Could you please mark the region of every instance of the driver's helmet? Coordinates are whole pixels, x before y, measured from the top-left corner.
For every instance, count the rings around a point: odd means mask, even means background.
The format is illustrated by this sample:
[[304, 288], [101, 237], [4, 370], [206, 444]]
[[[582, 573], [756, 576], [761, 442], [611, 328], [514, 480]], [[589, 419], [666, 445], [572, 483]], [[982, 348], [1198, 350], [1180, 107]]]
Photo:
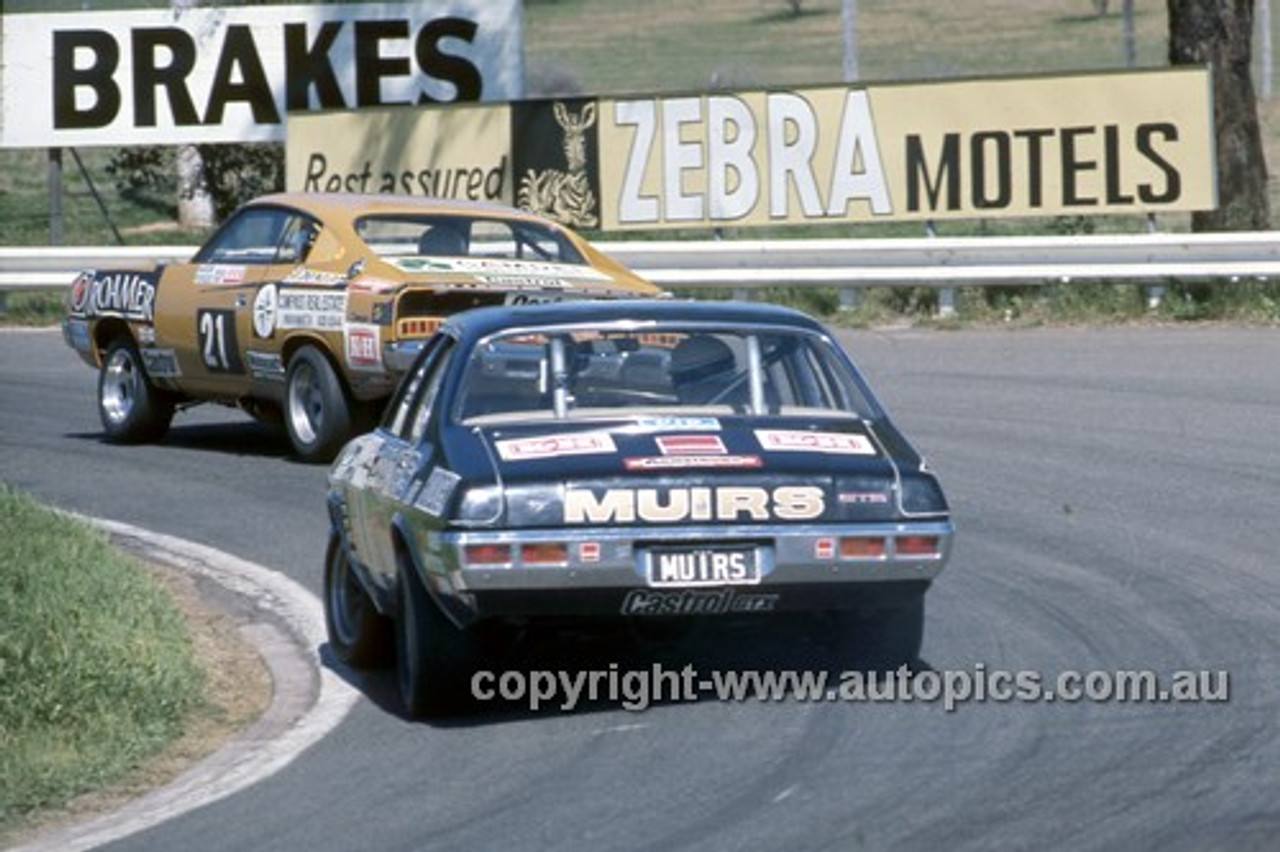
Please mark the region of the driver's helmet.
[[692, 335], [681, 341], [672, 352], [669, 369], [673, 387], [682, 402], [707, 402], [724, 389], [736, 366], [736, 359], [732, 350], [723, 340], [711, 335]]

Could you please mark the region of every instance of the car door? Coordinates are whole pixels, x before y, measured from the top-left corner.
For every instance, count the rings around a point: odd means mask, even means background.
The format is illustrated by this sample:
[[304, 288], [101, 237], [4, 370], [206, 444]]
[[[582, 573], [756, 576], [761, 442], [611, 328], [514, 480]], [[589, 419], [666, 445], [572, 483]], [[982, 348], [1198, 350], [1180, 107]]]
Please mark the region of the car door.
[[260, 291], [289, 276], [304, 259], [309, 243], [300, 238], [314, 235], [319, 225], [300, 211], [274, 205], [243, 207], [217, 231], [191, 262], [168, 269], [156, 295], [157, 346], [173, 349], [179, 366], [181, 389], [198, 396], [238, 396], [247, 392], [251, 381], [248, 349], [268, 349], [258, 338], [270, 337], [275, 328], [264, 328], [258, 307]]
[[362, 493], [363, 505], [359, 507], [360, 528], [352, 531], [365, 555], [365, 562], [372, 568], [390, 573], [395, 570], [393, 523], [397, 513], [421, 510], [413, 506], [440, 457], [438, 434], [440, 391], [454, 357], [455, 341], [442, 333], [432, 339], [414, 371], [405, 380], [399, 400], [390, 407], [380, 434], [382, 440], [371, 466], [367, 484]]

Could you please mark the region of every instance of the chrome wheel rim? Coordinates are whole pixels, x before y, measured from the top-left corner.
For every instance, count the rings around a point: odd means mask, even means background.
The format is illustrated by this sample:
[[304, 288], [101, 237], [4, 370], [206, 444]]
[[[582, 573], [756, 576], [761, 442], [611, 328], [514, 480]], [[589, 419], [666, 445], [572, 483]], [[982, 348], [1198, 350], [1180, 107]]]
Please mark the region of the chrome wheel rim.
[[289, 390], [289, 420], [294, 434], [304, 444], [314, 444], [324, 417], [324, 401], [315, 370], [310, 364], [300, 363], [295, 368]]
[[109, 356], [104, 368], [100, 394], [100, 402], [103, 414], [110, 423], [117, 425], [125, 422], [130, 416], [136, 404], [141, 376], [136, 363], [127, 350], [119, 348]]

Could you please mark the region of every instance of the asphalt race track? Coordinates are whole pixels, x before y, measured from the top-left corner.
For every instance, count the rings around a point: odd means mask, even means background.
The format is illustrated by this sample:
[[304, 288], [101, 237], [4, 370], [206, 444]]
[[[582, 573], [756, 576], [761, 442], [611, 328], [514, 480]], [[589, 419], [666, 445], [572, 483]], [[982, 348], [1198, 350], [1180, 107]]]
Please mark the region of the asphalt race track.
[[[948, 712], [940, 702], [668, 702], [637, 713], [603, 701], [565, 713], [486, 705], [448, 722], [412, 723], [399, 717], [390, 675], [353, 678], [365, 695], [337, 729], [279, 773], [247, 790], [119, 841], [108, 848], [157, 852], [520, 849], [589, 850], [1119, 848], [1181, 850], [1274, 848], [1280, 829], [1280, 338], [1275, 329], [1177, 328], [1085, 330], [869, 331], [841, 335], [904, 430], [930, 458], [953, 500], [959, 529], [954, 560], [932, 590], [923, 664], [937, 676], [1032, 672], [1050, 683], [1064, 672], [1152, 671], [1168, 686], [1175, 672], [1204, 670], [1229, 683], [1229, 700], [1204, 703], [969, 701]], [[201, 409], [179, 415], [165, 443], [145, 448], [103, 445], [93, 400], [94, 377], [53, 332], [0, 332], [0, 477], [53, 504], [195, 541], [274, 568], [319, 594], [325, 539], [324, 470], [291, 461], [284, 440], [235, 412]], [[539, 665], [645, 668], [657, 660], [711, 669], [720, 659], [836, 669], [840, 661], [823, 641], [793, 626], [692, 643], [686, 654], [620, 640], [589, 649], [569, 642], [531, 652]]]

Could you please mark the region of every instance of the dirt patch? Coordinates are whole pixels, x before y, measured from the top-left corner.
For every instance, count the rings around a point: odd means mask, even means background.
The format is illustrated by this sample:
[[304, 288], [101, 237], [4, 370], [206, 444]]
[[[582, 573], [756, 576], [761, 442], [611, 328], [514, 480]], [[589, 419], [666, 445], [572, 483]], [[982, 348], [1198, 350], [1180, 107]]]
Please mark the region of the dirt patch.
[[205, 676], [204, 702], [186, 721], [184, 733], [164, 750], [106, 788], [77, 797], [64, 806], [35, 814], [10, 834], [0, 834], [0, 846], [6, 847], [36, 840], [42, 834], [118, 810], [130, 800], [170, 782], [201, 761], [258, 718], [271, 703], [273, 686], [269, 670], [255, 647], [243, 634], [244, 619], [236, 616], [201, 591], [192, 575], [166, 566], [145, 565], [150, 575], [168, 592], [186, 621], [193, 652]]

